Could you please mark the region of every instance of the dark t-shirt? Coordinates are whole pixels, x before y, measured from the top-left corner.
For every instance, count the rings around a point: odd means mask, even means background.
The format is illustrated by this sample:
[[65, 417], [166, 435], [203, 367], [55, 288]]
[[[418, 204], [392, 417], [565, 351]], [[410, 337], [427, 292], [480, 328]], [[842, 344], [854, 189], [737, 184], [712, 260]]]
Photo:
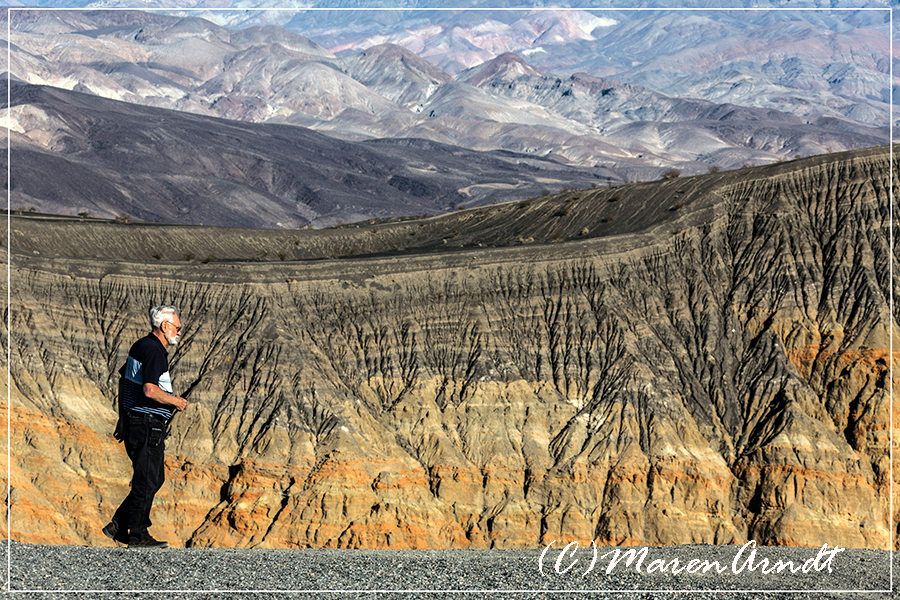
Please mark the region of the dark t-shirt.
[[126, 410], [157, 415], [165, 419], [171, 419], [175, 409], [146, 397], [143, 392], [143, 384], [148, 383], [155, 384], [169, 394], [174, 394], [169, 370], [166, 350], [160, 341], [153, 335], [149, 335], [139, 340], [131, 347], [126, 364], [123, 386], [123, 405]]

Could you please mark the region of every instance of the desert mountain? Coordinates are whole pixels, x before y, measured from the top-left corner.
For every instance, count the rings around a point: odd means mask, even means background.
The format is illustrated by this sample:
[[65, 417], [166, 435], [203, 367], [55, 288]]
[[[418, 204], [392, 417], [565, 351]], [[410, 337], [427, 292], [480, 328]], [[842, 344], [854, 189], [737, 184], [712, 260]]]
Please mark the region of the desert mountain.
[[[584, 73], [577, 73], [566, 78], [542, 75], [515, 54], [508, 53], [459, 74], [457, 79], [499, 95], [545, 107], [550, 113], [588, 124], [611, 143], [623, 147], [661, 148], [668, 155], [710, 164], [728, 163], [736, 148], [765, 152], [790, 152], [797, 155], [822, 153], [823, 147], [847, 147], [857, 143], [853, 138], [863, 132], [864, 128], [845, 129], [843, 123], [831, 118], [804, 119], [773, 110], [714, 103], [702, 100], [673, 98], [646, 88], [594, 77]], [[864, 145], [877, 146], [887, 133], [886, 129], [871, 128]]]
[[402, 106], [414, 109], [421, 107], [440, 86], [452, 82], [453, 78], [440, 69], [401, 46], [387, 44], [373, 47], [339, 61], [341, 69], [360, 83], [384, 97]]
[[171, 223], [286, 228], [327, 225], [370, 218], [445, 212], [464, 204], [475, 205], [539, 195], [545, 190], [607, 184], [612, 172], [571, 166], [553, 160], [504, 152], [478, 152], [422, 140], [341, 141], [298, 126], [246, 123], [114, 101], [87, 94], [14, 82], [9, 117], [12, 134], [11, 207], [63, 214], [89, 213], [93, 216], [110, 218], [123, 214], [139, 220]]
[[[429, 12], [429, 8], [441, 8], [442, 2], [427, 0], [406, 4], [410, 10], [391, 12], [366, 11], [282, 13], [193, 12], [230, 27], [245, 26], [261, 20], [278, 24], [316, 40], [337, 53], [356, 52], [376, 44], [393, 43], [408, 48], [453, 75], [509, 51], [527, 58], [538, 70], [565, 76], [581, 72], [654, 89], [669, 95], [778, 110], [797, 116], [828, 116], [880, 127], [889, 115], [890, 3], [885, 0], [860, 3], [812, 1], [729, 2], [636, 0], [595, 5], [589, 10], [565, 1], [554, 8], [515, 11], [501, 3], [478, 0], [456, 3], [460, 8], [473, 7], [479, 11]], [[351, 3], [329, 2], [312, 3], [320, 8], [349, 8]], [[366, 4], [353, 3], [353, 8], [364, 8]]]
[[[782, 84], [777, 90], [779, 101], [761, 102], [765, 109], [738, 109], [734, 102], [753, 105], [767, 84], [765, 74], [743, 73], [740, 86], [757, 81], [750, 93], [697, 94], [697, 85], [689, 85], [690, 97], [710, 96], [704, 101], [680, 98], [678, 85], [665, 83], [661, 74], [648, 80], [658, 91], [609, 77], [609, 68], [585, 62], [581, 71], [565, 66], [566, 76], [525, 63], [543, 56], [539, 45], [531, 47], [526, 58], [501, 53], [480, 59], [472, 68], [455, 76], [426, 61], [432, 41], [367, 44], [336, 54], [296, 33], [270, 25], [231, 29], [191, 16], [182, 17], [126, 11], [44, 12], [14, 11], [11, 23], [11, 73], [29, 83], [65, 88], [129, 102], [251, 122], [290, 123], [314, 128], [343, 139], [420, 138], [477, 150], [501, 149], [562, 158], [580, 165], [613, 167], [625, 179], [645, 179], [650, 172], [676, 166], [686, 173], [705, 172], [711, 164], [726, 168], [887, 143], [887, 108], [878, 102], [878, 87], [844, 85], [841, 100], [830, 91], [813, 100], [809, 95], [820, 87], [797, 63], [791, 69], [797, 89]], [[538, 44], [599, 43], [594, 33], [612, 21], [576, 11], [563, 16], [540, 12], [530, 20], [506, 24], [450, 14], [434, 24], [421, 16], [419, 26], [439, 32], [455, 23], [465, 31], [477, 29], [485, 39], [508, 27]], [[824, 79], [850, 81], [858, 70], [884, 67], [874, 57], [887, 48], [875, 47], [857, 67], [853, 45], [847, 62], [822, 65]], [[644, 27], [667, 42], [646, 43], [672, 49], [670, 37], [679, 31], [674, 20], [658, 17]], [[829, 21], [827, 28], [860, 28], [866, 23]], [[734, 76], [716, 71], [718, 81], [731, 81]], [[714, 21], [716, 32], [735, 27]], [[788, 69], [787, 57], [781, 63], [766, 70]], [[633, 58], [634, 47], [620, 50]]]
[[[166, 483], [153, 525], [160, 537], [197, 547], [533, 547], [573, 539], [609, 544], [757, 543], [885, 548], [898, 517], [889, 513], [891, 344], [898, 314], [889, 301], [898, 281], [890, 276], [890, 149], [879, 148], [733, 171], [579, 191], [420, 219], [291, 232], [190, 227], [12, 216], [10, 332], [11, 444], [11, 537], [25, 542], [105, 544], [100, 528], [128, 487], [127, 460], [112, 438], [117, 370], [131, 342], [144, 332], [147, 306], [175, 302], [183, 311], [184, 339], [171, 354], [174, 381], [192, 405], [174, 420]], [[171, 256], [190, 248], [196, 257]]]

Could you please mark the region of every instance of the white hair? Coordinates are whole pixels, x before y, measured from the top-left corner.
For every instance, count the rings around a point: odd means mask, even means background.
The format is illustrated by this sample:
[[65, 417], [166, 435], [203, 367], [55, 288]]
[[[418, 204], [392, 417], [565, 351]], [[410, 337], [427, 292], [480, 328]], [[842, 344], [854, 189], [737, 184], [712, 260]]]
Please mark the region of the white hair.
[[175, 306], [167, 305], [162, 306], [158, 306], [151, 309], [149, 313], [151, 327], [154, 329], [159, 329], [164, 321], [178, 315], [178, 311]]

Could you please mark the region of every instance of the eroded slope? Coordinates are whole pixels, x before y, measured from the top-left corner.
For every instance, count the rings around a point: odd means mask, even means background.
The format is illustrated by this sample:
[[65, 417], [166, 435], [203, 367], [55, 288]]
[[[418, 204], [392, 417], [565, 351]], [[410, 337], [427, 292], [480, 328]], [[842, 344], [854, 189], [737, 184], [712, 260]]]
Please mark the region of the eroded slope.
[[[628, 544], [741, 543], [886, 547], [894, 518], [888, 515], [890, 342], [895, 320], [890, 311], [888, 152], [881, 149], [648, 186], [593, 192], [514, 205], [426, 220], [321, 232], [356, 239], [423, 230], [434, 240], [389, 256], [383, 248], [340, 260], [249, 262], [121, 261], [38, 255], [43, 230], [55, 241], [63, 230], [38, 221], [13, 220], [13, 227], [31, 226], [28, 245], [14, 241], [12, 257], [12, 536], [23, 541], [105, 543], [98, 530], [127, 488], [127, 460], [112, 438], [115, 373], [132, 340], [143, 333], [146, 306], [173, 301], [181, 307], [187, 327], [183, 343], [171, 357], [176, 384], [194, 404], [174, 424], [167, 482], [156, 509], [158, 534], [196, 546], [485, 547], [535, 546], [564, 538]], [[489, 248], [501, 210], [536, 211], [533, 221], [510, 225], [508, 246]], [[436, 252], [462, 220], [467, 242], [453, 252]], [[98, 224], [70, 222], [87, 236], [96, 235]], [[611, 221], [595, 206], [626, 207]], [[621, 234], [595, 236], [599, 228], [619, 223]]]

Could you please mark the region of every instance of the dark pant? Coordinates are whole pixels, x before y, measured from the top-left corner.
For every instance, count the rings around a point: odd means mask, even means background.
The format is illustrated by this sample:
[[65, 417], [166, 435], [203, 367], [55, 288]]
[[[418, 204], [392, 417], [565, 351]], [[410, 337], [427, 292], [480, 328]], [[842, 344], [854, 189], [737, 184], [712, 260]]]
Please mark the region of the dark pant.
[[124, 437], [125, 448], [133, 466], [133, 475], [130, 492], [116, 512], [113, 519], [118, 524], [120, 538], [128, 537], [129, 541], [135, 541], [149, 536], [148, 529], [151, 525], [150, 512], [154, 496], [164, 483], [165, 476], [164, 459], [164, 441], [166, 433], [166, 421], [153, 415], [129, 412], [126, 418]]

